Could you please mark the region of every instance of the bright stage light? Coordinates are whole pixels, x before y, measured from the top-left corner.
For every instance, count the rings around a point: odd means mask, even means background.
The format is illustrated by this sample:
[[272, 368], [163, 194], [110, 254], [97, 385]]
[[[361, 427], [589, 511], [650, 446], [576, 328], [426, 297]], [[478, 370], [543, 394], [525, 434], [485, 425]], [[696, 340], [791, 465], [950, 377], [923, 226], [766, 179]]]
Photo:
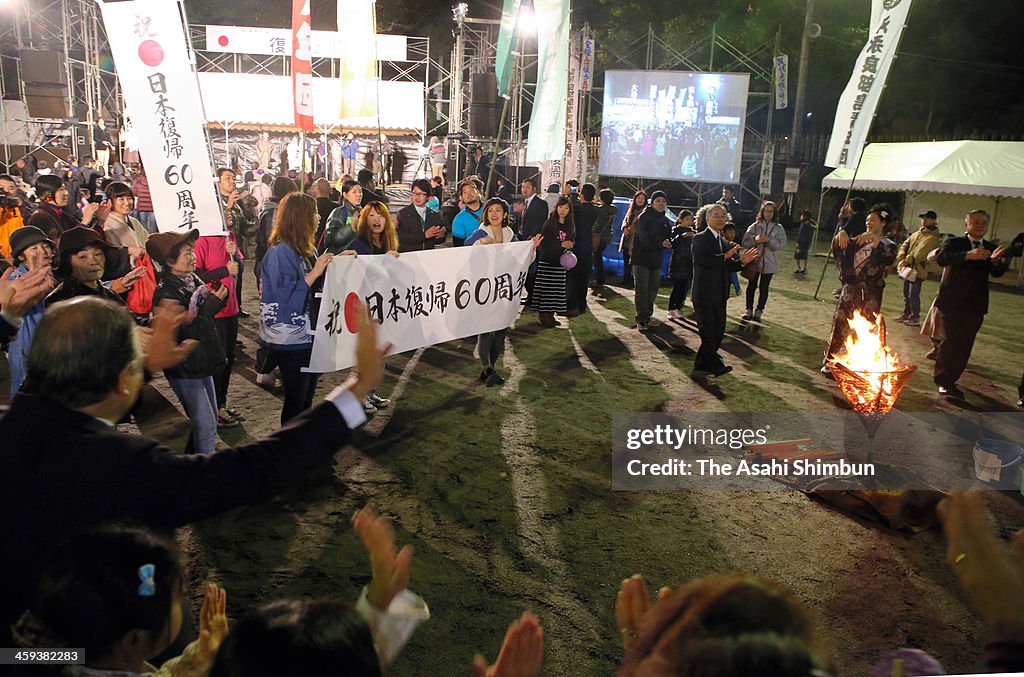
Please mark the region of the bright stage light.
[[522, 35], [527, 36], [535, 36], [537, 33], [537, 27], [536, 16], [532, 8], [524, 7], [520, 9], [515, 30]]
[[460, 23], [463, 22], [468, 15], [469, 8], [467, 3], [459, 3], [452, 8], [453, 14], [455, 21]]

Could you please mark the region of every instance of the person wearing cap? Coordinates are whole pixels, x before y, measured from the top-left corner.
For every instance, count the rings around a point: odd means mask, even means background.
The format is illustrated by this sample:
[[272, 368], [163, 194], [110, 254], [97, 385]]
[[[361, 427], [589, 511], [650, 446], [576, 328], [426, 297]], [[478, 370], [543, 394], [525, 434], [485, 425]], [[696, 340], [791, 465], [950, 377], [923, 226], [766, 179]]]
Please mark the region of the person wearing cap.
[[935, 211], [929, 210], [918, 215], [921, 221], [921, 227], [901, 244], [898, 250], [896, 266], [899, 271], [909, 267], [914, 272], [904, 277], [903, 293], [904, 299], [904, 308], [902, 313], [895, 319], [899, 322], [903, 322], [909, 326], [920, 326], [920, 297], [923, 280], [927, 278], [929, 267], [928, 254], [942, 244], [937, 225], [937, 215]]
[[671, 249], [671, 234], [672, 224], [666, 215], [667, 197], [663, 191], [658, 190], [651, 193], [651, 203], [637, 218], [635, 228], [631, 261], [634, 273], [635, 291], [636, 326], [638, 330], [645, 331], [649, 328], [661, 280], [661, 273], [665, 251]]
[[[32, 226], [24, 226], [12, 233], [10, 240], [13, 258], [18, 264], [10, 279], [20, 278], [37, 269], [47, 269], [52, 279], [52, 267], [56, 245], [39, 229]], [[45, 310], [45, 303], [41, 298], [30, 310], [21, 316], [21, 324], [14, 339], [8, 349], [8, 359], [11, 381], [10, 394], [12, 398], [17, 393], [25, 379], [27, 358], [35, 330]]]
[[479, 226], [483, 212], [483, 208], [480, 189], [475, 181], [471, 179], [465, 179], [459, 188], [459, 195], [463, 207], [453, 220], [452, 229], [453, 246], [463, 246], [465, 241]]
[[168, 382], [184, 408], [190, 422], [191, 434], [186, 449], [206, 456], [216, 452], [218, 407], [213, 375], [223, 371], [226, 361], [225, 352], [217, 331], [214, 318], [224, 306], [231, 289], [223, 284], [206, 285], [195, 273], [196, 261], [194, 250], [200, 231], [194, 229], [185, 233], [164, 232], [152, 235], [147, 242], [147, 252], [159, 269], [153, 301], [155, 308], [165, 300], [174, 301], [188, 312], [187, 318], [178, 331], [178, 341], [193, 339], [199, 344], [181, 364], [163, 370]]
[[111, 282], [109, 287], [101, 283], [108, 263], [108, 256], [122, 250], [107, 243], [91, 228], [80, 226], [69, 230], [62, 235], [58, 243], [58, 261], [57, 274], [63, 281], [47, 297], [45, 302], [47, 306], [57, 302], [84, 295], [95, 295], [124, 304], [121, 294], [126, 293], [145, 272], [145, 268], [138, 268]]

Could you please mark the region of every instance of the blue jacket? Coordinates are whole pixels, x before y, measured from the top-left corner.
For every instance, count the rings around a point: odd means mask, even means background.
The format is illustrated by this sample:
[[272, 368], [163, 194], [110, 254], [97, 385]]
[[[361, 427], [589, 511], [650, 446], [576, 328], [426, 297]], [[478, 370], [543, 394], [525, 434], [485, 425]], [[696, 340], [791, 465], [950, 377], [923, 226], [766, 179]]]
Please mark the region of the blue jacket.
[[467, 239], [479, 226], [483, 209], [483, 205], [476, 211], [472, 211], [465, 205], [453, 221], [452, 228], [452, 237], [463, 240]]
[[[35, 330], [41, 319], [46, 307], [43, 299], [22, 317], [22, 323], [8, 349], [8, 358], [11, 381], [11, 398], [17, 393], [25, 379], [27, 372], [27, 358]], [[21, 263], [12, 275], [11, 279], [15, 279], [29, 273], [26, 263]]]
[[304, 277], [311, 269], [311, 263], [286, 244], [280, 243], [269, 248], [261, 264], [260, 324], [259, 329], [260, 341], [266, 346], [277, 349], [301, 349], [309, 347], [312, 342], [311, 324], [308, 305], [309, 289]]

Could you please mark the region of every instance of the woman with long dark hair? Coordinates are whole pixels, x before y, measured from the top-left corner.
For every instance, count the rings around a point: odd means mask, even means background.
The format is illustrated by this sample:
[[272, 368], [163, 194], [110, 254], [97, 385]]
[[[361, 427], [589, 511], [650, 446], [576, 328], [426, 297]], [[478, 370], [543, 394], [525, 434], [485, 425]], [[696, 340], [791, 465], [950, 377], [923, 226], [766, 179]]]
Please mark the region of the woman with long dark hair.
[[566, 288], [566, 270], [561, 264], [560, 260], [563, 253], [573, 247], [575, 232], [571, 201], [567, 197], [561, 196], [541, 230], [542, 239], [539, 250], [537, 275], [533, 291], [530, 295], [530, 307], [538, 312], [538, 321], [542, 326], [553, 327], [557, 325], [555, 318], [556, 313], [565, 313], [567, 309]]
[[647, 205], [648, 194], [644, 191], [639, 189], [634, 195], [631, 203], [622, 222], [621, 235], [619, 250], [622, 254], [623, 266], [623, 286], [632, 287], [634, 283], [634, 277], [631, 263], [633, 239], [636, 221]]
[[310, 362], [313, 336], [312, 329], [317, 313], [314, 292], [334, 255], [330, 253], [315, 257], [314, 235], [319, 219], [314, 198], [301, 193], [291, 193], [280, 202], [269, 241], [270, 246], [262, 262], [262, 286], [260, 300], [260, 343], [271, 352], [272, 359], [280, 368], [285, 395], [281, 418], [282, 425], [311, 405], [318, 375], [302, 371]]

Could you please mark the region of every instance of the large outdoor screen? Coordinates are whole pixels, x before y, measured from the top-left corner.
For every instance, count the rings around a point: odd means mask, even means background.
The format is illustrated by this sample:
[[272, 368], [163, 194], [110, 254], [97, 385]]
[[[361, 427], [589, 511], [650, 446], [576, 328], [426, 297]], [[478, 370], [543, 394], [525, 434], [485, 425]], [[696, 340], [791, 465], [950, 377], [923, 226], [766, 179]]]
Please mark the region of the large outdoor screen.
[[734, 182], [739, 180], [749, 79], [749, 74], [674, 71], [606, 71], [599, 171], [601, 175], [708, 182]]

